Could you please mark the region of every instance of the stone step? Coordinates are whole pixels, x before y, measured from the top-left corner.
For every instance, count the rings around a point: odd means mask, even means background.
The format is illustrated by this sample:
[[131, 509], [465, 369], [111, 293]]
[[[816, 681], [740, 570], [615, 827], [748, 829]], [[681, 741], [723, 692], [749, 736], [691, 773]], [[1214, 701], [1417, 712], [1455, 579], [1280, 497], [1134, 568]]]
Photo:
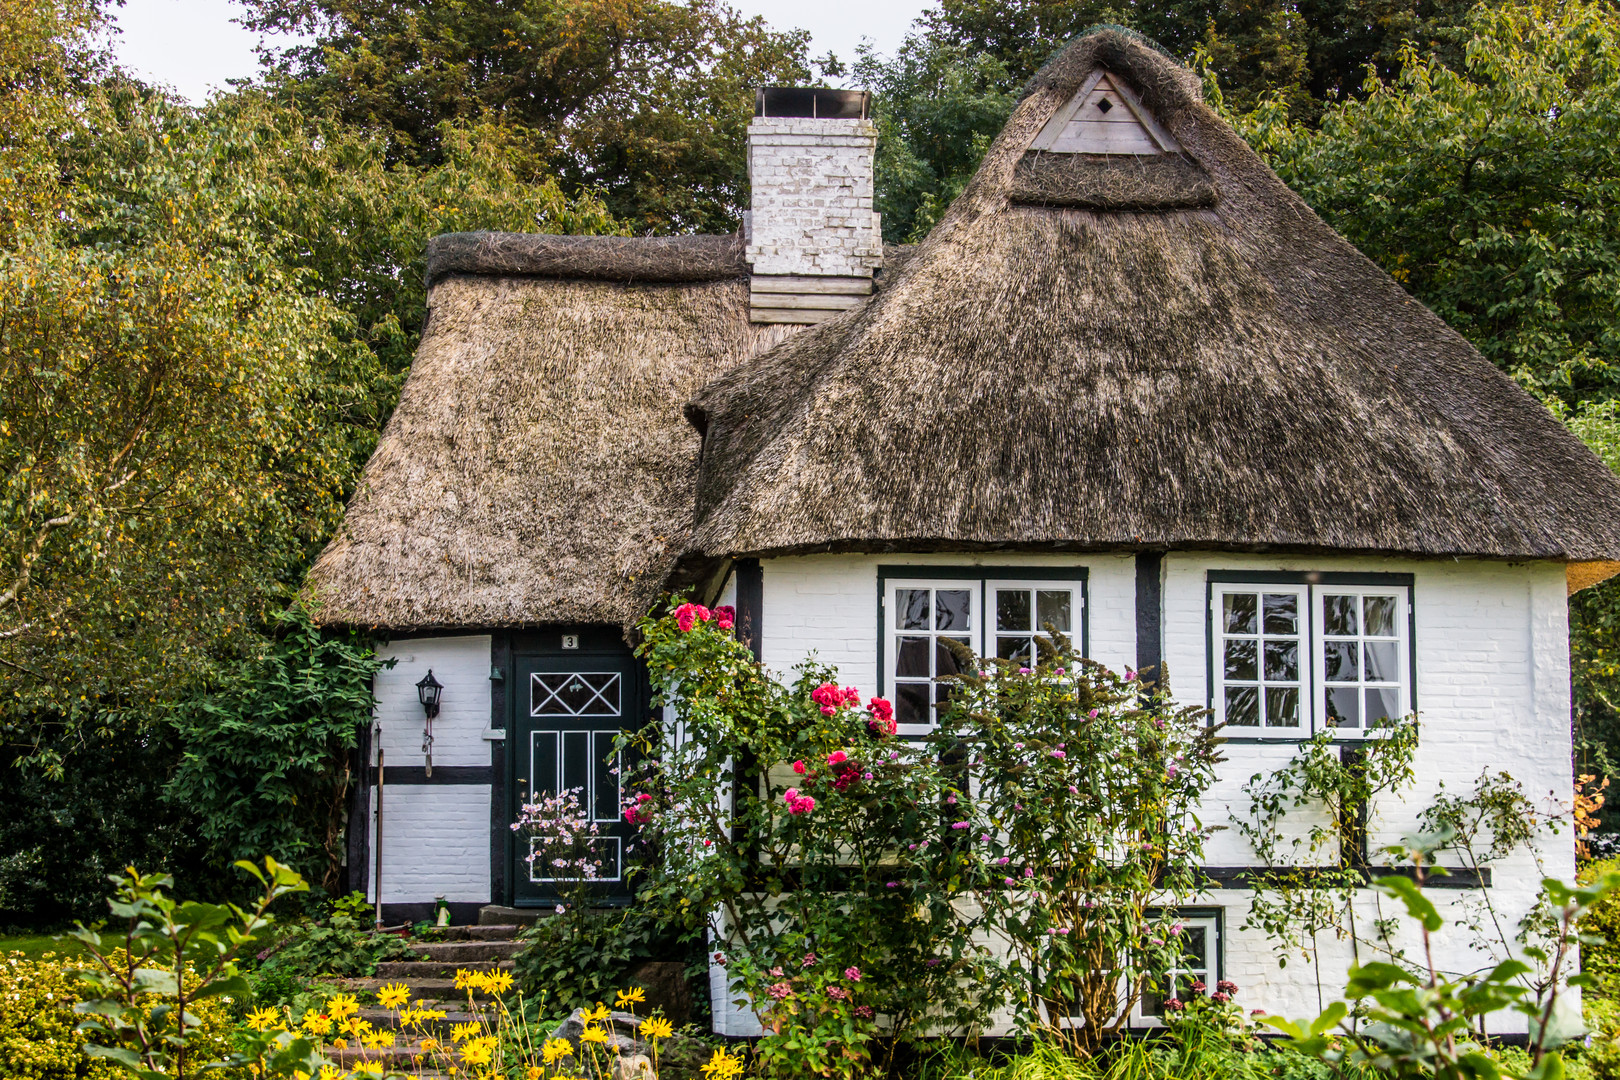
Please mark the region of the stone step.
[[[433, 1021], [431, 1026], [438, 1029], [445, 1029], [456, 1024], [471, 1022], [489, 1025], [495, 1024], [497, 1013], [493, 1010], [467, 1011], [465, 999], [458, 1006], [456, 1002], [429, 1003], [431, 1007], [443, 1010], [446, 1014], [442, 1020]], [[358, 1015], [380, 1030], [399, 1030], [396, 1021], [396, 1011], [379, 1008], [362, 1008]]]
[[457, 941], [515, 941], [526, 927], [513, 923], [451, 926], [436, 928], [431, 932], [437, 940], [450, 942]]
[[[453, 973], [451, 977], [353, 978], [333, 980], [334, 984], [348, 992], [375, 992], [383, 986], [402, 982], [411, 988], [413, 1005], [419, 998], [437, 1006], [441, 1002], [457, 1005], [465, 1005], [468, 989], [455, 989]], [[487, 999], [492, 995], [476, 990], [471, 992], [476, 1000]]]
[[515, 924], [522, 927], [532, 926], [537, 920], [553, 915], [555, 911], [554, 907], [538, 908], [520, 908], [495, 905], [487, 905], [480, 909], [479, 925], [506, 924]]
[[458, 969], [472, 971], [513, 970], [514, 964], [509, 960], [472, 960], [460, 962], [448, 962], [437, 960], [421, 960], [417, 961], [385, 961], [377, 963], [376, 976], [385, 981], [403, 980], [408, 982], [414, 979], [444, 979], [453, 980]]
[[518, 941], [452, 941], [415, 944], [413, 948], [423, 959], [447, 963], [465, 964], [471, 961], [509, 960], [524, 947]]

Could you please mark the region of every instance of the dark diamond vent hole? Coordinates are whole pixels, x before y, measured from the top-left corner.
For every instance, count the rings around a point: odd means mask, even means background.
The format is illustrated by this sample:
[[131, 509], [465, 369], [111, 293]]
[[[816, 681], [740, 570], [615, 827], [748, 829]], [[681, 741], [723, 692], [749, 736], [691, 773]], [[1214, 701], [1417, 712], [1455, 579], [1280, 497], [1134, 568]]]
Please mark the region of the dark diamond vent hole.
[[1105, 98], [1098, 102], [1097, 106], [1100, 111], [1106, 114], [1113, 107], [1111, 102]]

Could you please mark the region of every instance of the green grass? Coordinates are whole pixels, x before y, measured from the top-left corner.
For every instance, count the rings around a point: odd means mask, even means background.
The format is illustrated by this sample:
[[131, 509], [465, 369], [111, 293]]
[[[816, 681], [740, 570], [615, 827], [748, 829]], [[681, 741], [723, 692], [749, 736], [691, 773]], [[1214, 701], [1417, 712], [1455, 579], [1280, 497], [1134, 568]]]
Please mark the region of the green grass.
[[79, 943], [70, 938], [57, 939], [51, 934], [0, 935], [0, 958], [13, 951], [21, 952], [31, 959], [38, 959], [43, 953], [54, 952], [61, 956], [83, 956], [83, 950]]

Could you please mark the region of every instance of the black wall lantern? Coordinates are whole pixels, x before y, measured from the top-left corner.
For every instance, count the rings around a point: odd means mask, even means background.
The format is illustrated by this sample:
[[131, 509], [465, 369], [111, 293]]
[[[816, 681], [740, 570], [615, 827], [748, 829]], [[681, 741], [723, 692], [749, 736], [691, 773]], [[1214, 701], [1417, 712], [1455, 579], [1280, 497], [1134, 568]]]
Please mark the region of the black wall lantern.
[[426, 676], [416, 684], [420, 701], [425, 711], [426, 723], [422, 748], [425, 758], [425, 775], [431, 778], [433, 737], [432, 721], [438, 715], [443, 686], [434, 678], [431, 668]]

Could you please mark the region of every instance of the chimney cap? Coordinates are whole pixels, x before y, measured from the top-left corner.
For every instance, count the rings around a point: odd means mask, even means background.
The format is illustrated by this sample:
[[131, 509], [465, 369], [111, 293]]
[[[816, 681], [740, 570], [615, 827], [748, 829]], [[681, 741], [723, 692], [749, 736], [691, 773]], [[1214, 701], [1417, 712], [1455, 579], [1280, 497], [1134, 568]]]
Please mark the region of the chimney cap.
[[826, 119], [867, 119], [869, 114], [870, 92], [862, 90], [843, 90], [820, 87], [761, 87], [756, 92], [755, 117], [821, 118]]

